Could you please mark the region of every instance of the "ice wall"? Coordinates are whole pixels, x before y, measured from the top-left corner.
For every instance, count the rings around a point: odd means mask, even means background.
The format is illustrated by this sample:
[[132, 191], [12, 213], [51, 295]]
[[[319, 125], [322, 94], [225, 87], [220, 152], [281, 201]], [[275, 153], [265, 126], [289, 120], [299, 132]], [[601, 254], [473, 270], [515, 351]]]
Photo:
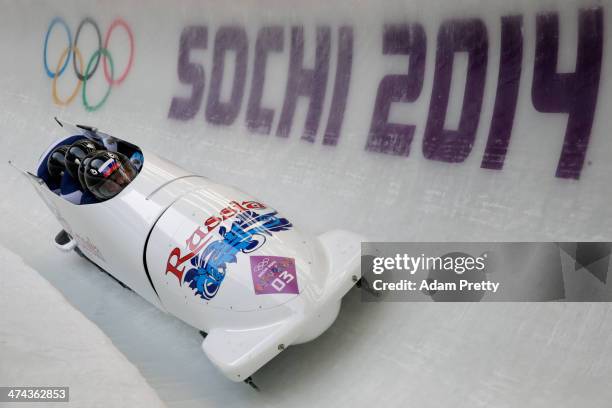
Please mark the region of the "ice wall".
[[[34, 270], [25, 264], [23, 260], [4, 247], [0, 245], [0, 262], [12, 272], [11, 279], [0, 279], [0, 309], [2, 313], [0, 320], [0, 362], [0, 383], [4, 386], [69, 386], [68, 395], [70, 406], [87, 407], [114, 406], [147, 407], [164, 407], [163, 403], [138, 371], [99, 329], [70, 305], [60, 293]], [[63, 403], [40, 404], [55, 407], [69, 404]], [[4, 403], [3, 406], [13, 406], [21, 404]], [[25, 406], [37, 406], [33, 402]]]
[[[464, 1], [312, 2], [263, 0], [225, 2], [73, 2], [3, 1], [1, 17], [0, 139], [4, 148], [0, 155], [27, 168], [59, 131], [51, 118], [56, 115], [75, 122], [90, 124], [137, 143], [210, 178], [238, 186], [278, 208], [299, 225], [316, 233], [335, 227], [352, 229], [379, 240], [612, 240], [612, 211], [608, 203], [612, 195], [608, 107], [611, 103], [610, 44], [605, 33], [611, 22], [609, 1]], [[5, 196], [23, 189], [21, 180], [8, 174], [0, 192]], [[77, 53], [68, 52], [68, 28], [72, 42], [78, 34]], [[10, 216], [25, 217], [24, 213], [6, 207]], [[77, 79], [87, 71], [87, 83]]]
[[[610, 337], [608, 304], [364, 304], [355, 290], [348, 295], [337, 323], [316, 342], [289, 348], [255, 375], [263, 393], [254, 396], [249, 387], [224, 380], [201, 353], [199, 335], [175, 319], [165, 316], [76, 256], [58, 254], [50, 242], [60, 226], [25, 181], [4, 163], [10, 159], [26, 169], [60, 132], [51, 117], [93, 125], [129, 140], [215, 180], [237, 186], [278, 208], [297, 226], [314, 234], [333, 228], [348, 228], [378, 240], [612, 240], [612, 211], [609, 205], [612, 143], [608, 134], [611, 85], [610, 1], [440, 1], [200, 1], [0, 1], [0, 160], [4, 181], [0, 185], [0, 242], [23, 257], [105, 332], [170, 406], [287, 406], [357, 406], [373, 401], [387, 405], [449, 406], [519, 405], [531, 407], [604, 405], [610, 398]], [[77, 73], [94, 72], [80, 89], [66, 30], [56, 17], [64, 20], [72, 41], [78, 35]], [[103, 59], [95, 69], [100, 43], [110, 56], [105, 75]], [[11, 267], [0, 271], [1, 280], [10, 280]]]

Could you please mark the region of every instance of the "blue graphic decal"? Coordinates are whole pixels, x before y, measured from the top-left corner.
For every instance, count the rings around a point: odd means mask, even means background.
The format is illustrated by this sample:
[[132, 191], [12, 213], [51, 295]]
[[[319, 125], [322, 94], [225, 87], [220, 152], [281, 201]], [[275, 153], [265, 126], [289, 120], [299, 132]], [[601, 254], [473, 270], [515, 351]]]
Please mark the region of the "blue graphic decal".
[[263, 214], [259, 214], [254, 211], [247, 211], [237, 215], [229, 230], [223, 226], [219, 228], [220, 239], [212, 242], [205, 246], [200, 253], [191, 259], [192, 268], [187, 271], [184, 278], [184, 282], [188, 283], [190, 288], [195, 289], [195, 294], [206, 300], [212, 299], [217, 293], [225, 276], [228, 263], [236, 263], [238, 253], [249, 253], [255, 251], [265, 244], [267, 236], [272, 236], [272, 232], [284, 231], [289, 229], [293, 226], [287, 219], [278, 217], [276, 211]]

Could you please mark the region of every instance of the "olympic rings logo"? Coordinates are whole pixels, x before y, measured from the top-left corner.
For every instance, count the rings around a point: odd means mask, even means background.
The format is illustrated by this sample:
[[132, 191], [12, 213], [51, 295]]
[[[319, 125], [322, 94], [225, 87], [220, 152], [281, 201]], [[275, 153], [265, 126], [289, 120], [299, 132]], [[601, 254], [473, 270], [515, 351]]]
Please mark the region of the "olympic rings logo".
[[[59, 105], [65, 106], [71, 103], [82, 89], [82, 98], [84, 107], [89, 111], [94, 111], [100, 108], [106, 101], [113, 86], [119, 85], [125, 80], [132, 66], [134, 53], [134, 41], [131, 29], [123, 19], [118, 18], [113, 21], [107, 31], [103, 43], [101, 33], [98, 25], [93, 19], [88, 17], [83, 19], [78, 26], [73, 43], [71, 31], [64, 19], [57, 17], [51, 21], [45, 37], [43, 55], [43, 62], [46, 73], [52, 80], [52, 94], [54, 102]], [[116, 80], [115, 75], [113, 60], [108, 48], [109, 41], [114, 29], [121, 27], [128, 33], [130, 48], [129, 60], [125, 69]], [[48, 42], [51, 32], [56, 25], [62, 26], [67, 34], [68, 45], [61, 54], [54, 71], [48, 66], [47, 52]], [[87, 82], [98, 69], [101, 59], [102, 61], [104, 75], [108, 84], [108, 88], [101, 101], [94, 105], [90, 104], [87, 95]], [[78, 46], [79, 35], [86, 24], [90, 24], [95, 29], [98, 40], [98, 48], [90, 57], [83, 72], [83, 58]], [[72, 93], [65, 99], [60, 98], [57, 91], [57, 79], [64, 73], [72, 56], [73, 67], [77, 78], [77, 84]]]

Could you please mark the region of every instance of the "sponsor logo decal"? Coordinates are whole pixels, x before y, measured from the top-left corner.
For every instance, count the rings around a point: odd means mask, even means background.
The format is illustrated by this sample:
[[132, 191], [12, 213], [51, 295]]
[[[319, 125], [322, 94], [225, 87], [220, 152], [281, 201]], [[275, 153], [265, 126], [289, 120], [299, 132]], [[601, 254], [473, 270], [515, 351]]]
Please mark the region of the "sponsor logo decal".
[[74, 234], [74, 238], [76, 239], [78, 247], [85, 252], [93, 255], [98, 258], [104, 262], [107, 262], [103, 256], [97, 246], [93, 243], [89, 237], [83, 237], [78, 234]]
[[276, 211], [267, 208], [263, 204], [253, 201], [244, 201], [240, 203], [233, 201], [216, 215], [210, 217], [187, 238], [185, 252], [176, 246], [170, 253], [167, 261], [165, 274], [171, 273], [176, 276], [181, 286], [185, 283], [194, 291], [194, 295], [199, 296], [203, 299], [210, 300], [217, 294], [226, 275], [228, 264], [237, 262], [241, 253], [252, 253], [260, 248], [265, 244], [267, 237], [271, 237], [273, 233], [289, 230], [293, 226], [287, 219], [279, 217]]
[[299, 292], [294, 258], [270, 256], [251, 256], [250, 258], [252, 277], [256, 295], [285, 293], [286, 294], [298, 294]]

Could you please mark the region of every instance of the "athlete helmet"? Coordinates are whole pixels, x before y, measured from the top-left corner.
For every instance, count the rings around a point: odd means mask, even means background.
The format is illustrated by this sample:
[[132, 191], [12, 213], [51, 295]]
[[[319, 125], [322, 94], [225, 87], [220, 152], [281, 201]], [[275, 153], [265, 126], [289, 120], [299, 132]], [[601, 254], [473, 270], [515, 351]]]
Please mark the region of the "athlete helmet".
[[68, 145], [62, 145], [54, 148], [48, 157], [47, 162], [47, 169], [51, 179], [59, 180], [66, 169], [65, 162], [65, 154], [68, 149]]
[[87, 139], [80, 139], [72, 144], [68, 149], [65, 156], [66, 169], [73, 179], [78, 182], [78, 168], [82, 160], [89, 154], [105, 148], [102, 145], [94, 141]]
[[130, 160], [123, 154], [118, 152], [100, 151], [92, 155], [85, 166], [84, 173], [84, 179], [88, 190], [97, 198], [101, 200], [107, 200], [119, 194], [136, 176], [137, 172]]
[[84, 192], [88, 190], [88, 188], [85, 181], [85, 173], [87, 164], [91, 159], [91, 158], [99, 152], [97, 151], [87, 155], [81, 162], [78, 168], [78, 180]]

